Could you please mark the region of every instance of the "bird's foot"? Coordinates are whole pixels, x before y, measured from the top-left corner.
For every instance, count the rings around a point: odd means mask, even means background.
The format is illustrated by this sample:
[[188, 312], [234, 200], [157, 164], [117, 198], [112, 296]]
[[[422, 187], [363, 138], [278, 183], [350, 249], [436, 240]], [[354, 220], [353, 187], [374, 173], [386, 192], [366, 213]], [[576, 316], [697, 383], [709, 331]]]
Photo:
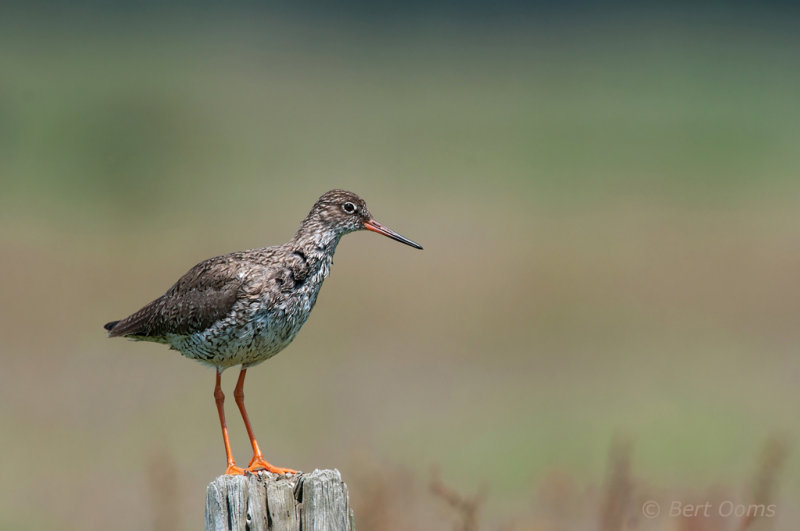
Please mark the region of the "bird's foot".
[[274, 466], [265, 460], [260, 456], [254, 456], [245, 470], [248, 472], [254, 472], [262, 470], [280, 475], [291, 474], [295, 474], [298, 472], [293, 469]]
[[229, 463], [226, 469], [225, 474], [226, 475], [243, 475], [245, 472], [245, 470], [237, 466], [233, 463]]

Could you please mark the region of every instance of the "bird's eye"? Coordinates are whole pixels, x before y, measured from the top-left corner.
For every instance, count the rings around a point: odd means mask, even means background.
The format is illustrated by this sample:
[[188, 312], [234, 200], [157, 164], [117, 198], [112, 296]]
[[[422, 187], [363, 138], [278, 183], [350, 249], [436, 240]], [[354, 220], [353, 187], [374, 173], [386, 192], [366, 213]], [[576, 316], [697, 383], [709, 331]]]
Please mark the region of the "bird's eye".
[[354, 203], [350, 202], [345, 202], [342, 206], [343, 210], [347, 213], [350, 214], [354, 213], [357, 209], [356, 205]]

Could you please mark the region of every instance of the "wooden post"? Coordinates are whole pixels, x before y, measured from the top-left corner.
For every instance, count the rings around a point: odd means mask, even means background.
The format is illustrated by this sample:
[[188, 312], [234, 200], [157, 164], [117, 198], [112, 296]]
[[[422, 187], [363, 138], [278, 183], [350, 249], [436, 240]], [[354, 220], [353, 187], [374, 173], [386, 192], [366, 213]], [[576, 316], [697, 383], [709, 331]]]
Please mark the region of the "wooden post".
[[286, 476], [279, 476], [265, 472], [233, 476], [221, 476], [207, 486], [206, 515], [206, 531], [354, 531], [353, 515], [349, 505], [348, 490], [338, 470], [315, 470], [311, 473]]

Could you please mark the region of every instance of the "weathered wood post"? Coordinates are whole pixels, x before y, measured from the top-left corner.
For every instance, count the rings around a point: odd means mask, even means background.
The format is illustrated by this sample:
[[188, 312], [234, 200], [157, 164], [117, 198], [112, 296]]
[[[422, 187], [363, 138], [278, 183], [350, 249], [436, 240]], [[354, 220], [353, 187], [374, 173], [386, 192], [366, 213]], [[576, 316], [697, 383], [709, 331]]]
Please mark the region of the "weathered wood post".
[[206, 515], [206, 531], [354, 531], [353, 515], [349, 505], [348, 490], [338, 470], [315, 470], [311, 473], [286, 476], [279, 476], [265, 472], [234, 476], [221, 476], [207, 486]]

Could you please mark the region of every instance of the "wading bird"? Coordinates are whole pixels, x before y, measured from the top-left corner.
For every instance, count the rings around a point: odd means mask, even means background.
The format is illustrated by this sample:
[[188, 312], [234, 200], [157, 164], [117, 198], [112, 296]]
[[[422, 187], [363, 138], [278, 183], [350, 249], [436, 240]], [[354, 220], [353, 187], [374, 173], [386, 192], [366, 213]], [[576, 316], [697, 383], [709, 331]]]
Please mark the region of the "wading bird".
[[[295, 473], [295, 470], [273, 466], [265, 460], [255, 437], [245, 408], [243, 386], [248, 368], [267, 360], [289, 345], [309, 316], [323, 282], [329, 274], [335, 250], [343, 234], [364, 229], [373, 231], [418, 249], [422, 247], [374, 220], [363, 200], [352, 192], [334, 189], [321, 196], [303, 221], [292, 240], [282, 245], [236, 252], [208, 259], [194, 266], [165, 293], [125, 319], [105, 324], [109, 337], [123, 337], [166, 344], [186, 357], [197, 360], [216, 368], [215, 400], [221, 426], [227, 461], [226, 474], [240, 474], [246, 471], [265, 470], [280, 474]], [[233, 394], [252, 444], [253, 456], [246, 470], [236, 466], [231, 450], [224, 412], [224, 396], [220, 384], [223, 370], [238, 365], [242, 368]]]

